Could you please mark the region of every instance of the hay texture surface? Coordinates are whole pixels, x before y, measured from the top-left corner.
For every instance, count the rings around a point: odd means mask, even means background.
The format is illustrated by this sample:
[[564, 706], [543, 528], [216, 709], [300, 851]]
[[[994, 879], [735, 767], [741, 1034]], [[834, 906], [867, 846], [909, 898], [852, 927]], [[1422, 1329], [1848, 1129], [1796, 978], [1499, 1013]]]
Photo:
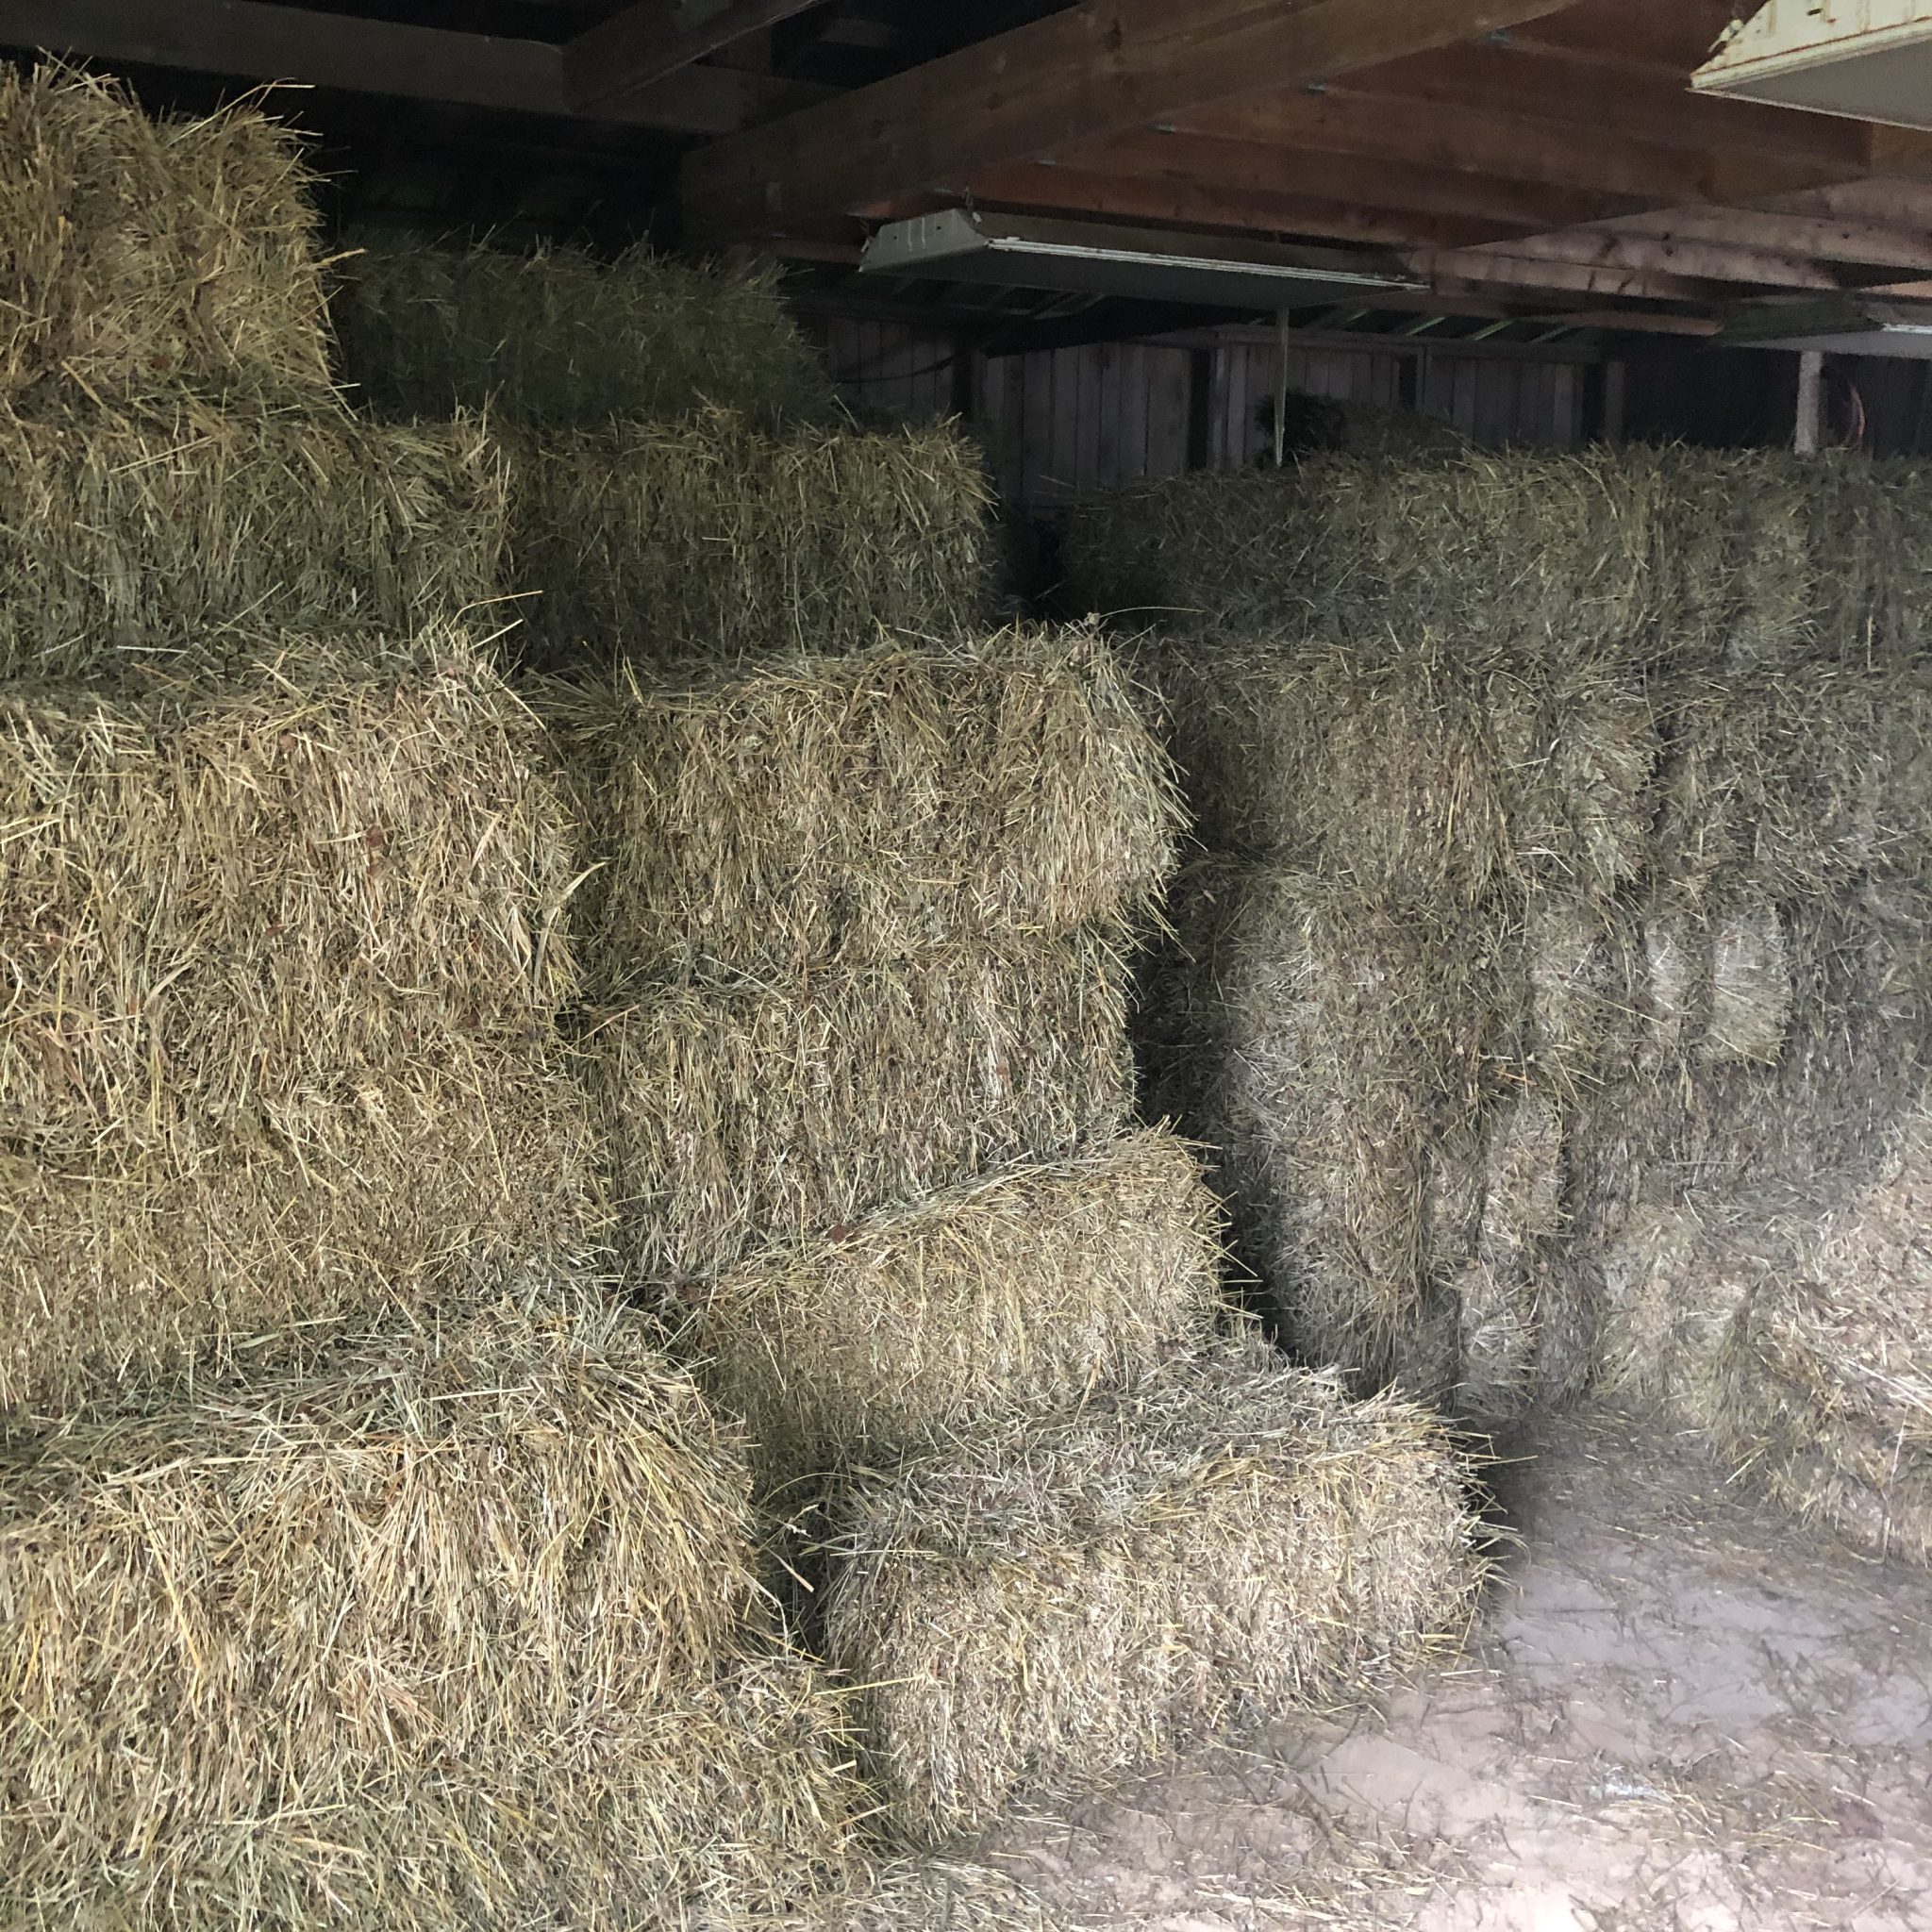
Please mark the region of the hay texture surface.
[[308, 168], [293, 135], [245, 105], [203, 121], [150, 120], [124, 87], [49, 65], [25, 72], [10, 66], [0, 79], [0, 393], [16, 407], [38, 408], [60, 391], [97, 402], [138, 402], [183, 390], [214, 398], [322, 399], [328, 391], [325, 319]]
[[557, 1314], [535, 1320], [508, 1307], [443, 1330], [363, 1342], [322, 1373], [11, 1448], [0, 1467], [0, 1582], [12, 1637], [0, 1675], [0, 1897], [10, 1920], [182, 1928], [351, 1921], [389, 1925], [625, 1926], [673, 1924], [693, 1894], [771, 1900], [841, 1855], [851, 1810], [834, 1713], [800, 1664], [733, 1662], [758, 1607], [744, 1466], [690, 1383], [609, 1314], [569, 1296]]
[[648, 665], [865, 649], [881, 627], [940, 637], [972, 627], [991, 594], [990, 491], [977, 453], [950, 426], [870, 435], [806, 431], [781, 438], [763, 436], [740, 418], [721, 411], [685, 425], [615, 424], [603, 431], [512, 437], [511, 535], [515, 589], [525, 597], [526, 649], [535, 661], [554, 665], [632, 663]]
[[723, 1408], [746, 1418], [770, 1483], [825, 1471], [843, 1457], [880, 1457], [1009, 1408], [1072, 1406], [1091, 1391], [1145, 1372], [1176, 1348], [1207, 1346], [1223, 1317], [1218, 1210], [1192, 1151], [1165, 1133], [1141, 1130], [1076, 1161], [1017, 1167], [870, 1219], [833, 1238], [769, 1250], [705, 1291], [686, 1332], [706, 1384]]
[[1021, 1794], [1094, 1785], [1195, 1739], [1268, 1723], [1322, 1697], [1414, 1664], [1463, 1624], [1477, 1573], [1457, 1460], [1434, 1424], [1402, 1404], [1350, 1405], [1332, 1382], [1284, 1367], [1265, 1352], [1237, 1348], [1175, 1363], [1130, 1391], [1100, 1395], [1072, 1413], [981, 1429], [891, 1474], [854, 1484], [835, 1512], [841, 1563], [826, 1609], [827, 1654], [855, 1679], [867, 1761], [886, 1796], [886, 1823], [908, 1839], [932, 1840], [986, 1825]]
[[70, 1401], [259, 1337], [411, 1304], [442, 1278], [588, 1238], [589, 1124], [553, 1029], [576, 979], [560, 916], [570, 875], [562, 817], [532, 764], [537, 727], [457, 633], [388, 652], [327, 640], [283, 643], [216, 682], [151, 674], [92, 694], [15, 685], [0, 702], [0, 819], [10, 834], [0, 883], [0, 1153], [9, 1178], [0, 1220], [0, 1407]]
[[505, 521], [503, 461], [475, 424], [389, 430], [336, 415], [225, 414], [186, 406], [138, 420], [80, 410], [0, 422], [0, 675], [69, 677], [111, 674], [132, 661], [220, 661], [251, 638], [363, 625], [396, 632], [447, 620], [500, 596]]
[[1481, 454], [1406, 462], [1337, 456], [1312, 458], [1293, 470], [1191, 476], [1141, 485], [1094, 500], [1071, 519], [1063, 556], [1073, 596], [1086, 609], [1158, 611], [1170, 625], [1289, 630], [1377, 649], [1391, 635], [1516, 641], [1566, 659], [1607, 647], [1644, 662], [1705, 669], [1781, 663], [1819, 650], [1855, 663], [1874, 657], [1903, 662], [1923, 649], [1927, 474], [1923, 466], [1851, 460], [1812, 465], [1779, 457], [1629, 448], [1548, 458]]
[[1089, 923], [1121, 925], [1145, 917], [1171, 860], [1180, 817], [1166, 758], [1142, 721], [1127, 680], [1097, 634], [1015, 629], [973, 646], [888, 647], [852, 658], [781, 664], [696, 687], [558, 691], [547, 710], [598, 858], [596, 929], [614, 971], [658, 971], [697, 962], [747, 971], [883, 961], [958, 938], [1055, 939]]
[[1133, 1079], [1125, 1030], [1124, 965], [1108, 941], [1085, 934], [1048, 946], [958, 943], [904, 961], [828, 972], [790, 982], [750, 979], [651, 987], [599, 1023], [591, 1041], [592, 1077], [609, 1137], [629, 1259], [646, 1280], [674, 1284], [711, 1275], [765, 1244], [848, 1226], [866, 1214], [1027, 1159], [1054, 1159], [1112, 1136], [1132, 1109]]
[[353, 399], [382, 419], [435, 418], [487, 408], [494, 420], [525, 428], [591, 429], [618, 418], [675, 422], [722, 408], [764, 427], [830, 420], [836, 408], [829, 378], [778, 300], [774, 277], [662, 258], [638, 248], [608, 263], [567, 247], [521, 256], [488, 247], [430, 246], [406, 236], [352, 235], [330, 298], [341, 374]]

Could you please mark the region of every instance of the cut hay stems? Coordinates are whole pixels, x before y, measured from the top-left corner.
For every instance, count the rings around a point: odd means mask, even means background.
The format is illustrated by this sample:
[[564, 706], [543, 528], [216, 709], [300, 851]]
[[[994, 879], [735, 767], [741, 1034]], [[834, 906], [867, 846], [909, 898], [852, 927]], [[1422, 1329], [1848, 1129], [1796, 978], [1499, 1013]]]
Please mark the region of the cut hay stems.
[[1424, 1412], [1392, 1402], [1351, 1405], [1333, 1382], [1288, 1367], [1253, 1345], [1181, 1359], [1131, 1390], [1098, 1394], [1071, 1413], [980, 1427], [890, 1474], [854, 1479], [833, 1505], [835, 1575], [824, 1617], [828, 1656], [855, 1681], [866, 1760], [887, 1797], [886, 1823], [909, 1841], [932, 1841], [985, 1826], [1020, 1796], [1092, 1785], [1194, 1740], [1262, 1725], [1347, 1689], [1390, 1678], [1460, 1635], [1479, 1571], [1457, 1457]]
[[677, 261], [638, 247], [607, 263], [572, 248], [546, 247], [520, 256], [491, 246], [430, 245], [405, 234], [352, 230], [335, 270], [330, 307], [350, 399], [383, 419], [435, 418], [485, 408], [499, 422], [528, 428], [593, 429], [614, 418], [675, 421], [716, 408], [733, 409], [762, 427], [834, 420], [837, 406], [825, 370], [777, 298], [775, 274]]
[[554, 1312], [531, 1316], [508, 1307], [432, 1330], [375, 1337], [344, 1352], [325, 1370], [11, 1446], [0, 1465], [0, 1582], [14, 1639], [0, 1668], [0, 1905], [25, 1923], [105, 1921], [157, 1932], [342, 1917], [399, 1926], [681, 1926], [694, 1903], [743, 1911], [792, 1903], [842, 1872], [857, 1807], [838, 1707], [799, 1660], [745, 1657], [760, 1612], [744, 1463], [690, 1383], [653, 1352], [633, 1322], [556, 1289]]
[[313, 407], [332, 407], [311, 175], [295, 136], [244, 103], [204, 120], [153, 120], [123, 85], [47, 63], [26, 73], [9, 65], [0, 81], [0, 397], [12, 407], [39, 410], [58, 395], [123, 405], [189, 392], [233, 403], [293, 400]]
[[831, 1238], [770, 1250], [701, 1290], [682, 1337], [719, 1407], [747, 1420], [766, 1486], [777, 1489], [852, 1458], [875, 1458], [1012, 1408], [1053, 1408], [1147, 1370], [1177, 1347], [1208, 1345], [1226, 1315], [1220, 1281], [1219, 1211], [1191, 1149], [1161, 1131], [1139, 1131], [1074, 1161], [1016, 1167], [869, 1219]]
[[784, 661], [694, 685], [554, 686], [539, 699], [598, 863], [589, 932], [611, 974], [703, 967], [777, 972], [894, 959], [953, 939], [1054, 939], [1088, 923], [1135, 924], [1147, 918], [1179, 835], [1180, 811], [1167, 759], [1140, 716], [1130, 686], [1095, 632], [1013, 629], [972, 644], [881, 647], [849, 658]]
[[537, 666], [661, 665], [866, 649], [881, 628], [945, 638], [975, 625], [991, 596], [990, 490], [979, 455], [949, 425], [876, 435], [803, 431], [778, 438], [762, 436], [738, 417], [716, 411], [688, 425], [616, 424], [597, 432], [506, 435], [511, 464], [510, 527], [514, 591], [527, 599], [524, 650]]

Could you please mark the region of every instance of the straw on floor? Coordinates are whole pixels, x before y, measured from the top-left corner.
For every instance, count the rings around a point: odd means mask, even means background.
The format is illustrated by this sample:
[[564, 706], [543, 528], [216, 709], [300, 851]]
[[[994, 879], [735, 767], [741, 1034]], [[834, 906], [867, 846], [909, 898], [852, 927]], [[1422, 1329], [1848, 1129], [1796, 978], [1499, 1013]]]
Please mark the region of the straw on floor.
[[1024, 1164], [868, 1218], [832, 1237], [772, 1248], [698, 1291], [682, 1338], [721, 1408], [745, 1418], [768, 1488], [823, 1474], [845, 1458], [878, 1458], [1008, 1409], [1073, 1406], [1091, 1391], [1146, 1370], [1177, 1347], [1207, 1346], [1227, 1314], [1220, 1280], [1220, 1216], [1192, 1150], [1162, 1131], [1141, 1130], [1071, 1162]]
[[9, 1445], [0, 1462], [0, 1585], [13, 1635], [0, 1666], [0, 1907], [22, 1924], [98, 1922], [182, 1932], [246, 1923], [577, 1927], [681, 1926], [692, 1903], [771, 1907], [815, 1885], [846, 1857], [856, 1806], [839, 1708], [797, 1660], [740, 1661], [760, 1613], [744, 1464], [691, 1384], [653, 1352], [635, 1324], [579, 1292], [549, 1289], [556, 1311], [533, 1316], [508, 1306], [449, 1326], [371, 1337], [315, 1373]]
[[1134, 690], [1097, 633], [1016, 628], [971, 644], [885, 645], [852, 658], [782, 662], [697, 684], [558, 686], [539, 700], [600, 869], [592, 881], [586, 934], [614, 974], [707, 965], [750, 971], [881, 962], [958, 938], [1051, 939], [1088, 923], [1142, 923], [1172, 860], [1181, 817], [1166, 758], [1139, 714]]
[[1263, 1724], [1330, 1694], [1401, 1672], [1461, 1631], [1479, 1573], [1458, 1457], [1424, 1412], [1388, 1400], [1352, 1405], [1335, 1386], [1251, 1345], [1177, 1361], [1135, 1388], [1102, 1393], [1066, 1414], [982, 1426], [890, 1474], [854, 1479], [833, 1507], [835, 1574], [825, 1615], [826, 1654], [855, 1681], [865, 1759], [886, 1797], [885, 1823], [908, 1840], [931, 1841], [984, 1826], [1019, 1796], [1097, 1785], [1193, 1740]]
[[736, 411], [761, 427], [833, 421], [837, 403], [824, 366], [778, 300], [775, 273], [684, 262], [638, 247], [608, 262], [573, 248], [548, 246], [519, 255], [496, 246], [437, 245], [402, 232], [350, 231], [334, 269], [330, 304], [341, 376], [353, 403], [385, 420], [433, 418], [486, 409], [498, 422], [532, 429], [591, 429], [617, 418], [675, 421], [719, 408]]

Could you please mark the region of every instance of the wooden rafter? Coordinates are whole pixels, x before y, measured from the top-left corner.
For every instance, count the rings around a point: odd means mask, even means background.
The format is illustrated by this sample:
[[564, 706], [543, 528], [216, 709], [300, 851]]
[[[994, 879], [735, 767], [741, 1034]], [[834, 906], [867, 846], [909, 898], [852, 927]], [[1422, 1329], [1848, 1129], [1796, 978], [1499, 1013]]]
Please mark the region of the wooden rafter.
[[1063, 11], [691, 156], [685, 168], [686, 225], [700, 238], [716, 242], [781, 233], [789, 226], [941, 186], [963, 189], [988, 171], [1113, 137], [1212, 102], [1336, 75], [1556, 12], [1565, 0], [1082, 0]]
[[578, 111], [606, 110], [729, 45], [807, 10], [817, 0], [639, 0], [636, 4], [588, 28], [563, 47], [565, 90]]

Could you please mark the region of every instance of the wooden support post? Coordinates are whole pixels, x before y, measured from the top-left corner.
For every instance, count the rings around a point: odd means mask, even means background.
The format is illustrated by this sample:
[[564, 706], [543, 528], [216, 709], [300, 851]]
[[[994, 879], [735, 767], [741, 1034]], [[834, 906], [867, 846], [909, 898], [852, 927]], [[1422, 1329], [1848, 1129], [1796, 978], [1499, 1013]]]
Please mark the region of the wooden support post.
[[1796, 453], [1803, 458], [1819, 454], [1822, 439], [1822, 419], [1824, 355], [1821, 350], [1803, 351], [1800, 356], [1795, 445]]
[[1628, 364], [1621, 358], [1612, 358], [1605, 364], [1603, 372], [1603, 402], [1602, 441], [1611, 446], [1624, 441], [1627, 407]]
[[1289, 364], [1291, 338], [1291, 312], [1285, 308], [1277, 311], [1277, 364], [1274, 432], [1274, 467], [1279, 470], [1285, 467], [1288, 402], [1290, 390]]

